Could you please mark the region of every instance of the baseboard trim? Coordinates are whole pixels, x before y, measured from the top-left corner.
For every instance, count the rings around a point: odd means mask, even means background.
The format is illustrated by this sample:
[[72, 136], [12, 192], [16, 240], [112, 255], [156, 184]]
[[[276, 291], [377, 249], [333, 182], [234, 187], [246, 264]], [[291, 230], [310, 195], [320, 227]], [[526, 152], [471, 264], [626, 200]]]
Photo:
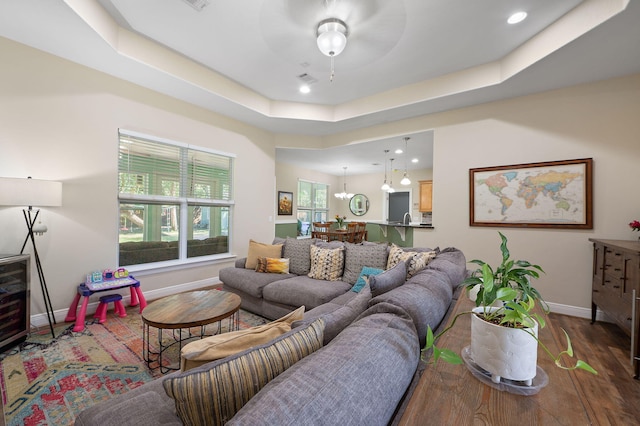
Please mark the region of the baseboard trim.
[[[222, 284], [218, 277], [213, 277], [207, 279], [176, 285], [154, 290], [143, 291], [145, 298], [148, 302], [159, 298], [187, 291], [191, 291], [220, 284]], [[46, 313], [41, 313], [30, 316], [31, 326], [39, 328], [44, 327], [49, 325]], [[54, 315], [55, 319], [58, 324], [63, 323], [68, 311], [68, 307], [54, 311]], [[94, 314], [98, 306], [99, 301], [89, 303], [87, 310], [87, 316]], [[126, 292], [122, 292], [123, 302], [127, 306], [130, 302], [130, 292], [125, 288]], [[93, 296], [97, 298], [100, 294], [99, 292], [97, 296]]]
[[[590, 308], [579, 307], [568, 305], [552, 303], [548, 303], [551, 312], [581, 318], [591, 319], [592, 312]], [[610, 318], [605, 315], [601, 310], [597, 310], [596, 317], [596, 321], [613, 322]]]
[[[214, 277], [206, 279], [167, 287], [154, 290], [144, 291], [145, 298], [149, 301], [181, 292], [197, 290], [203, 288], [212, 286], [222, 284], [218, 277]], [[551, 312], [581, 318], [591, 319], [591, 309], [568, 305], [552, 303], [548, 303]], [[39, 327], [48, 326], [48, 321], [46, 313], [43, 313], [30, 316], [31, 327]], [[69, 308], [54, 311], [54, 315], [57, 323], [63, 323]], [[596, 321], [612, 322], [602, 311], [598, 310], [596, 316]], [[89, 303], [87, 311], [87, 315], [93, 315], [99, 303], [99, 301]], [[127, 304], [130, 303], [130, 296], [128, 290], [123, 296], [123, 303]]]

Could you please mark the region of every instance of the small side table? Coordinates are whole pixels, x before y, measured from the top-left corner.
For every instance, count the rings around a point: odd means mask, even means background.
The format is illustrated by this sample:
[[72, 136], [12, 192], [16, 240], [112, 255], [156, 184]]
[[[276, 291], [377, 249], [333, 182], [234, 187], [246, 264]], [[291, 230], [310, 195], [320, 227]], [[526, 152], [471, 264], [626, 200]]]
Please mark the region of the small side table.
[[[179, 354], [185, 341], [195, 337], [205, 338], [205, 326], [218, 321], [217, 334], [221, 333], [221, 322], [225, 319], [229, 320], [229, 331], [239, 330], [239, 312], [241, 301], [239, 295], [219, 290], [199, 290], [172, 295], [153, 301], [142, 314], [143, 328], [143, 358], [151, 370], [151, 362], [157, 362], [159, 370], [163, 374], [171, 370], [176, 370], [180, 367], [163, 365], [163, 355], [166, 350], [177, 344]], [[150, 342], [150, 327], [157, 328], [157, 351], [152, 349]], [[171, 330], [173, 335], [173, 341], [165, 345], [163, 341], [163, 330]], [[190, 328], [199, 327], [201, 332], [192, 335]]]
[[[65, 322], [70, 322], [75, 321], [74, 332], [79, 332], [83, 330], [89, 299], [92, 294], [99, 292], [113, 290], [128, 287], [130, 288], [130, 306], [139, 306], [141, 314], [147, 305], [147, 303], [140, 287], [140, 282], [129, 276], [128, 279], [120, 279], [116, 280], [112, 283], [106, 281], [104, 285], [99, 288], [91, 289], [84, 283], [79, 285], [75, 296], [70, 306], [67, 314], [65, 318]], [[81, 297], [84, 297], [79, 312], [76, 317], [77, 307]]]

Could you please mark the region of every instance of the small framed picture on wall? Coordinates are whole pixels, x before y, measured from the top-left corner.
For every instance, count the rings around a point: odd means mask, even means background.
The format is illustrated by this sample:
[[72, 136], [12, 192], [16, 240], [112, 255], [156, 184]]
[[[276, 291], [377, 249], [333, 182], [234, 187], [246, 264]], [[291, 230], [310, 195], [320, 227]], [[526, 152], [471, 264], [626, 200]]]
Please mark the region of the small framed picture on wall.
[[293, 215], [292, 203], [293, 205], [293, 192], [278, 191], [278, 215]]

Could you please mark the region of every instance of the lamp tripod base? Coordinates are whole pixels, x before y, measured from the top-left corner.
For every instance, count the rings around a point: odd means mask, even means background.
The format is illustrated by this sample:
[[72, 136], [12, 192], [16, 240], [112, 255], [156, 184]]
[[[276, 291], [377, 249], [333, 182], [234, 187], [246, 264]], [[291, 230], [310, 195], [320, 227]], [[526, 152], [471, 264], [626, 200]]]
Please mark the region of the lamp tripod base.
[[45, 304], [45, 309], [52, 337], [55, 338], [54, 328], [53, 326], [56, 322], [53, 309], [50, 298], [42, 266], [37, 249], [33, 228], [36, 220], [39, 214], [40, 210], [35, 210], [35, 215], [32, 215], [33, 210], [30, 206], [29, 209], [23, 209], [24, 218], [28, 229], [28, 233], [21, 249], [20, 254], [23, 254], [25, 248], [28, 241], [31, 240], [33, 250], [33, 254], [43, 297]]

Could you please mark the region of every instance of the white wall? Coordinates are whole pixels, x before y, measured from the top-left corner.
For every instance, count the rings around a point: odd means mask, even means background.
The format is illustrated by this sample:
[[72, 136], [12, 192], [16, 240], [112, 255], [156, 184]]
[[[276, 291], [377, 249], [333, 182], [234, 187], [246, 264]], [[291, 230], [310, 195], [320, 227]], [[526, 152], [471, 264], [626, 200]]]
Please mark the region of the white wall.
[[[640, 198], [636, 189], [640, 176], [640, 75], [627, 77], [390, 123], [323, 138], [272, 135], [237, 122], [0, 38], [3, 62], [0, 73], [0, 176], [41, 178], [63, 181], [63, 207], [44, 209], [43, 219], [51, 231], [37, 239], [55, 308], [64, 312], [77, 286], [87, 272], [117, 265], [117, 131], [119, 127], [239, 154], [236, 163], [236, 199], [233, 252], [244, 256], [249, 238], [265, 241], [273, 239], [276, 190], [294, 190], [280, 186], [281, 169], [276, 189], [275, 144], [288, 140], [319, 141], [323, 147], [434, 129], [434, 230], [421, 237], [427, 246], [455, 246], [463, 250], [468, 258], [498, 259], [497, 228], [469, 228], [468, 168], [590, 157], [594, 159], [594, 230], [544, 230], [505, 228], [514, 256], [541, 264], [547, 273], [538, 286], [549, 302], [577, 307], [583, 315], [590, 308], [591, 237], [629, 239], [636, 238], [627, 225], [632, 219], [640, 219]], [[142, 277], [143, 289], [151, 291], [212, 278], [225, 263]], [[0, 207], [0, 252], [18, 252], [26, 231], [20, 209]], [[375, 194], [383, 174], [348, 180], [348, 190]], [[43, 312], [40, 294], [34, 274], [33, 313]], [[338, 213], [348, 213], [348, 206], [332, 203]], [[372, 194], [372, 220], [379, 219]], [[336, 177], [332, 185], [342, 185], [341, 178]]]
[[[513, 257], [529, 260], [542, 266], [546, 272], [537, 285], [545, 299], [553, 304], [557, 311], [582, 316], [590, 316], [592, 248], [589, 238], [601, 238], [629, 240], [639, 238], [628, 226], [629, 221], [640, 218], [640, 195], [637, 189], [640, 173], [640, 74], [558, 90], [375, 126], [360, 130], [327, 137], [323, 144], [327, 146], [368, 139], [395, 136], [401, 130], [407, 133], [434, 130], [433, 215], [434, 230], [417, 230], [413, 241], [422, 246], [459, 247], [469, 260], [479, 258], [496, 264], [499, 260], [499, 230], [506, 234]], [[593, 189], [594, 228], [590, 230], [502, 228], [470, 227], [468, 174], [470, 168], [572, 159], [594, 158]], [[286, 139], [277, 137], [280, 146], [286, 146]], [[376, 192], [373, 182], [369, 190]]]
[[588, 238], [634, 239], [627, 223], [640, 216], [640, 197], [636, 188], [640, 178], [640, 120], [640, 76], [636, 76], [566, 89], [461, 110], [441, 115], [443, 126], [436, 126], [434, 153], [434, 221], [437, 225], [434, 237], [436, 245], [454, 245], [463, 249], [468, 259], [478, 258], [497, 261], [499, 257], [499, 239], [496, 228], [469, 227], [468, 169], [478, 167], [585, 158], [594, 158], [593, 186], [594, 229], [588, 230], [501, 228], [509, 239], [512, 255], [541, 265], [547, 271], [537, 286], [549, 302], [583, 308], [583, 314], [591, 307], [592, 246]]
[[[49, 229], [37, 242], [54, 310], [63, 317], [80, 283], [89, 271], [117, 267], [118, 227], [117, 177], [118, 127], [237, 154], [235, 165], [235, 198], [232, 252], [246, 256], [249, 238], [270, 241], [274, 235], [275, 203], [275, 148], [270, 134], [89, 69], [0, 38], [1, 58], [0, 77], [0, 177], [31, 177], [63, 181], [63, 207], [44, 208], [41, 213], [42, 219]], [[138, 276], [146, 293], [187, 283], [216, 281], [220, 267], [229, 265], [234, 259], [176, 271]], [[0, 253], [18, 253], [27, 230], [19, 207], [0, 207]], [[32, 277], [32, 315], [44, 312], [39, 282], [33, 268]]]

